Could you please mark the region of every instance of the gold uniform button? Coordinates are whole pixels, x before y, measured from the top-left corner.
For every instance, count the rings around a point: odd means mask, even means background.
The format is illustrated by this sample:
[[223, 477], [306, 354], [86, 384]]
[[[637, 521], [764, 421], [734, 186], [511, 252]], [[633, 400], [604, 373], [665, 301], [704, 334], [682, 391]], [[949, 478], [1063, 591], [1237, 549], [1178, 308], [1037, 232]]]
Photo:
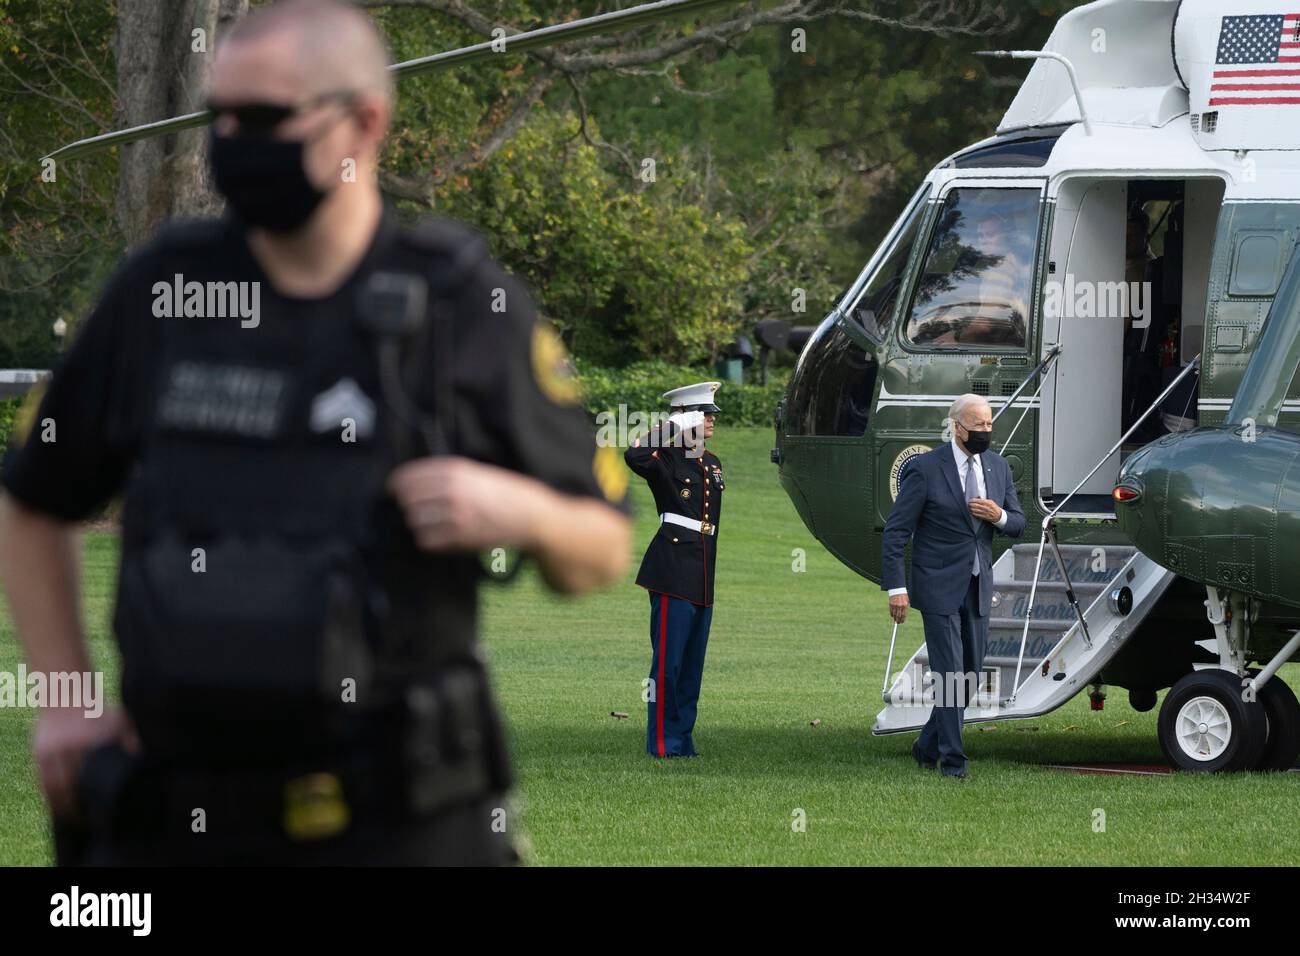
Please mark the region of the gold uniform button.
[[683, 488], [681, 491], [681, 497], [684, 499], [688, 499], [690, 496], [690, 488]]
[[673, 543], [678, 543], [679, 539], [677, 537], [673, 537], [675, 538], [672, 538]]

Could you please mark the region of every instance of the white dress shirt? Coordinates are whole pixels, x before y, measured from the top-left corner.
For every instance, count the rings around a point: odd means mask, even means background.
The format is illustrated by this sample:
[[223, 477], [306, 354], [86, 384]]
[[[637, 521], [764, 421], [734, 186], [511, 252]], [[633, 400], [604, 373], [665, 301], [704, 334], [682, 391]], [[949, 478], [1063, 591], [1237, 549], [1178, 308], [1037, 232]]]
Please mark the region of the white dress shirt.
[[[987, 491], [983, 473], [983, 468], [978, 455], [970, 456], [960, 447], [954, 434], [950, 442], [950, 446], [957, 466], [959, 482], [959, 486], [964, 492], [967, 469], [973, 465], [975, 469], [975, 477], [980, 498], [987, 498]], [[998, 520], [992, 524], [999, 529], [1005, 526], [1008, 515], [1003, 508]], [[888, 590], [888, 597], [907, 593], [907, 587], [901, 587]], [[977, 549], [972, 570], [973, 577], [980, 575]]]

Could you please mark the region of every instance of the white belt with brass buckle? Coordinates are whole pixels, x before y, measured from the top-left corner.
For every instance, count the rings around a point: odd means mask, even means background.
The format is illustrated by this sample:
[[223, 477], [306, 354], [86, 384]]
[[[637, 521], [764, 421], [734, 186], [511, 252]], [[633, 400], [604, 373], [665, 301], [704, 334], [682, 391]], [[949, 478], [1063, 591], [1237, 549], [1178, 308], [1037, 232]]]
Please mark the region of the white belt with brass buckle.
[[660, 513], [661, 523], [669, 523], [681, 526], [708, 535], [715, 535], [716, 525], [673, 513]]

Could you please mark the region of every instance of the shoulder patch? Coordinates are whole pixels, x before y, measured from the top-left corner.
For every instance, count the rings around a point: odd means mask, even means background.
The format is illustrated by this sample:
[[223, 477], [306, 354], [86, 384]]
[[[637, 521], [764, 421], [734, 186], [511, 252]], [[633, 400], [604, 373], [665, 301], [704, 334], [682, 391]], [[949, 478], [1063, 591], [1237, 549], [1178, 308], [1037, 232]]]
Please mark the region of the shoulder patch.
[[35, 422], [38, 409], [46, 389], [46, 382], [42, 381], [31, 387], [15, 415], [11, 446], [17, 448], [26, 444], [28, 437]]
[[534, 322], [531, 344], [531, 360], [534, 377], [543, 394], [555, 404], [568, 406], [577, 404], [582, 396], [581, 389], [573, 363], [559, 335], [545, 319]]
[[618, 503], [624, 500], [629, 480], [629, 472], [623, 465], [621, 458], [612, 446], [598, 446], [593, 461], [593, 474], [602, 493], [609, 502]]

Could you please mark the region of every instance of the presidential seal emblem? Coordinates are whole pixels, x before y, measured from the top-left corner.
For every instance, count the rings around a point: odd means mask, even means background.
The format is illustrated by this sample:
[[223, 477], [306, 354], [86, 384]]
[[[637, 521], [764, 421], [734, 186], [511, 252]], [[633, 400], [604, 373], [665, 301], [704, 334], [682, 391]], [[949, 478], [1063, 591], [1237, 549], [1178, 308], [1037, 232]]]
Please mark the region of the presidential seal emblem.
[[931, 450], [929, 446], [918, 444], [909, 446], [901, 450], [891, 465], [889, 476], [889, 487], [892, 500], [896, 501], [898, 495], [899, 481], [903, 467], [912, 457], [925, 453]]

